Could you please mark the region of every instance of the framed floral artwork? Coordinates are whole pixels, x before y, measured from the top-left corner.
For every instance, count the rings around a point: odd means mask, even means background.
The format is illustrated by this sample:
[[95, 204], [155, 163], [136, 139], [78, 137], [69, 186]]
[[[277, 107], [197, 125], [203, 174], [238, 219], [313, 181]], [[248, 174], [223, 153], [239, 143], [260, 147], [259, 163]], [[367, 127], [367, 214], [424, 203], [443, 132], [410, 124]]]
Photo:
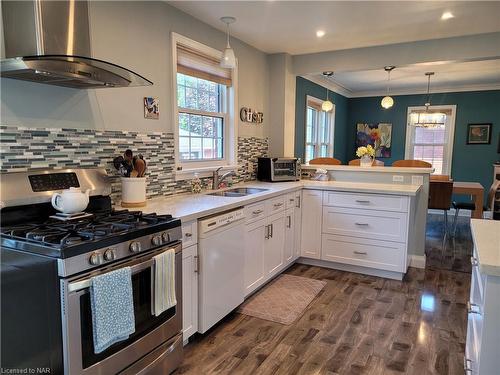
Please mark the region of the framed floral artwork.
[[357, 124], [356, 147], [372, 145], [375, 150], [375, 158], [387, 158], [391, 157], [392, 128], [392, 124], [388, 123], [371, 124], [359, 123]]
[[491, 133], [492, 123], [480, 123], [474, 124], [470, 123], [472, 124], [468, 124], [468, 130], [467, 143], [468, 145], [473, 144], [491, 144]]

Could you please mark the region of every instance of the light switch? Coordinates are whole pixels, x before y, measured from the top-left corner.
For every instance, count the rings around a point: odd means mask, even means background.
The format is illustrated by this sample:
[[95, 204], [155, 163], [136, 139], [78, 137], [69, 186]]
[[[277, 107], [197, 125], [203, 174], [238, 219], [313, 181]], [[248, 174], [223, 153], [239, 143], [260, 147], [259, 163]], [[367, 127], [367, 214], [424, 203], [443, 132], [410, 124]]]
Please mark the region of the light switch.
[[404, 177], [401, 175], [393, 175], [393, 182], [404, 182]]
[[412, 185], [423, 185], [423, 176], [412, 176]]

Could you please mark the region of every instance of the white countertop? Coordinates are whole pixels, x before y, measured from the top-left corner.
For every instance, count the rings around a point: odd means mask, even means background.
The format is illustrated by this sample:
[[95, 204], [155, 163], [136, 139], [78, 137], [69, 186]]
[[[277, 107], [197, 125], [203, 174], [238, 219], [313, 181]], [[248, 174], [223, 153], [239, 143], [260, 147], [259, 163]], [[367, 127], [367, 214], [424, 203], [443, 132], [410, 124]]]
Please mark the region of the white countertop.
[[477, 219], [471, 219], [471, 229], [475, 247], [479, 263], [479, 268], [481, 273], [496, 276], [500, 276], [500, 221]]
[[180, 194], [172, 196], [154, 198], [147, 201], [147, 206], [140, 208], [143, 212], [148, 213], [169, 214], [180, 219], [185, 222], [227, 210], [248, 205], [252, 203], [304, 188], [309, 189], [331, 190], [340, 191], [385, 194], [414, 196], [420, 191], [421, 185], [386, 184], [376, 183], [360, 183], [337, 181], [317, 181], [303, 180], [294, 182], [267, 183], [255, 181], [243, 184], [238, 184], [232, 187], [240, 187], [247, 186], [268, 189], [264, 192], [249, 195], [241, 197], [234, 197], [212, 196], [207, 194], [207, 192], [200, 194]]
[[363, 167], [359, 166], [339, 165], [314, 165], [305, 164], [301, 165], [301, 169], [325, 169], [329, 171], [344, 171], [367, 172], [390, 173], [401, 173], [424, 174], [430, 174], [434, 172], [434, 168], [403, 167], [381, 166]]

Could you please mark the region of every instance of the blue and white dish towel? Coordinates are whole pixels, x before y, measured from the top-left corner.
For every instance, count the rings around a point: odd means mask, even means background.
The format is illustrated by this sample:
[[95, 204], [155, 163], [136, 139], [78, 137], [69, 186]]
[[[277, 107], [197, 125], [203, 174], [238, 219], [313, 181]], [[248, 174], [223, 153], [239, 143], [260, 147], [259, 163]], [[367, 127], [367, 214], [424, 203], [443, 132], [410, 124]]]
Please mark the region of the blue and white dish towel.
[[153, 312], [154, 316], [158, 316], [170, 308], [177, 305], [175, 289], [175, 249], [170, 249], [154, 257], [155, 275], [154, 285], [155, 287]]
[[135, 321], [132, 290], [131, 267], [125, 267], [104, 274], [92, 277], [90, 291], [93, 331], [94, 351], [97, 355], [115, 343], [122, 341], [128, 338], [130, 334], [135, 333]]

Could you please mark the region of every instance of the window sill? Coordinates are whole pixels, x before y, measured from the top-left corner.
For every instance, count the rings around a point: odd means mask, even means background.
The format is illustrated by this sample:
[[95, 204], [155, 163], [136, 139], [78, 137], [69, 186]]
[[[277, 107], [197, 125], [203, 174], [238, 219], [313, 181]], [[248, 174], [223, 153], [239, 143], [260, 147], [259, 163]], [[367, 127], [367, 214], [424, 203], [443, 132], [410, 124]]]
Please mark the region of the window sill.
[[218, 166], [206, 167], [194, 168], [179, 170], [174, 170], [175, 181], [189, 180], [194, 178], [196, 172], [200, 178], [212, 177], [212, 174], [217, 168], [222, 167], [221, 171], [228, 171], [232, 170], [235, 171], [238, 169], [238, 165], [227, 165], [223, 166]]

